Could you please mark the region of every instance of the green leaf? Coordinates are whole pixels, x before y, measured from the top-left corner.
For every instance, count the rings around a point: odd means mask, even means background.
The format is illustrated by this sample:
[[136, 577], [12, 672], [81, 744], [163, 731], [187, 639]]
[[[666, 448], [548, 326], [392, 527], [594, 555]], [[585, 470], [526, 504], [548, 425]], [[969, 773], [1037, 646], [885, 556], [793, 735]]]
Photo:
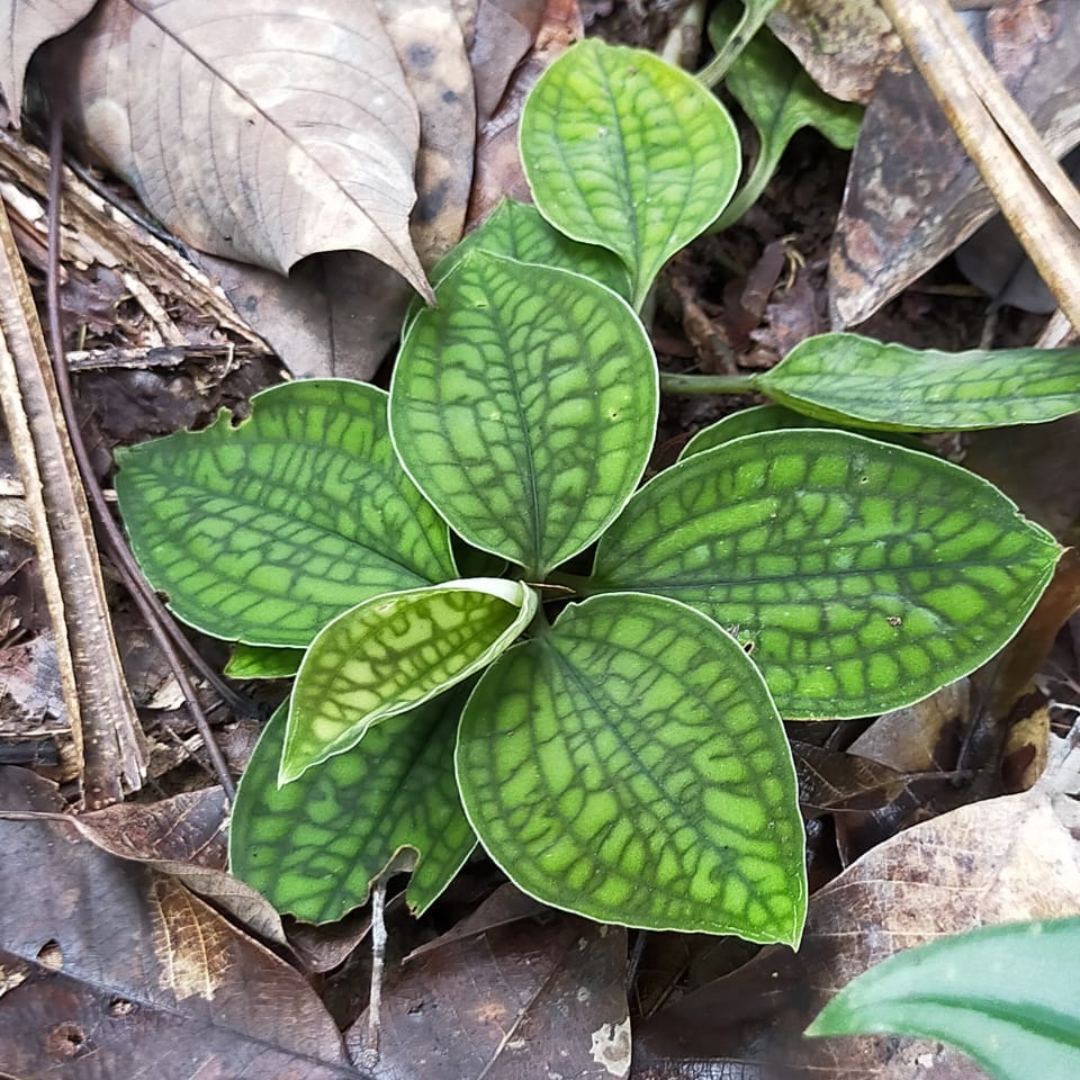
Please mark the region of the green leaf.
[[[775, 171], [791, 138], [803, 127], [812, 126], [838, 147], [849, 150], [856, 142], [863, 111], [862, 107], [833, 98], [819, 88], [788, 49], [766, 27], [762, 27], [745, 46], [730, 68], [725, 84], [756, 128], [760, 144], [754, 167], [742, 188], [721, 216], [716, 227], [724, 228], [738, 220], [758, 199]], [[708, 33], [718, 51], [737, 21], [730, 4], [717, 9], [710, 21]]]
[[470, 544], [524, 566], [532, 580], [542, 580], [551, 569], [588, 546], [623, 507], [643, 473], [654, 435], [658, 406], [658, 377], [655, 359], [644, 329], [625, 301], [597, 283], [562, 270], [524, 264], [478, 250], [468, 253], [437, 288], [439, 306], [418, 315], [403, 345], [393, 379], [390, 410], [392, 437], [406, 469], [454, 528]]
[[762, 677], [738, 646], [718, 625], [682, 604], [659, 597], [625, 594], [591, 599], [566, 609], [551, 631], [511, 649], [483, 674], [462, 715], [456, 762], [466, 813], [487, 851], [519, 887], [544, 902], [602, 921], [649, 928], [734, 933], [753, 941], [797, 943], [802, 932], [807, 892], [794, 768], [782, 726]]
[[523, 165], [538, 209], [554, 226], [576, 240], [608, 248], [621, 257], [631, 274], [633, 306], [640, 309], [655, 277], [667, 259], [707, 228], [730, 198], [740, 170], [739, 142], [732, 120], [718, 100], [690, 76], [648, 52], [591, 39], [577, 43], [546, 70], [530, 94], [522, 114], [520, 137]]
[[239, 643], [235, 647], [223, 672], [227, 677], [239, 679], [283, 678], [294, 676], [299, 669], [305, 650], [295, 648], [254, 646]]
[[298, 781], [279, 789], [276, 780], [285, 737], [287, 704], [278, 709], [262, 734], [239, 785], [230, 824], [230, 872], [262, 893], [280, 911], [311, 923], [333, 922], [367, 901], [372, 882], [390, 868], [401, 866], [403, 849], [413, 855], [414, 868], [405, 896], [412, 912], [420, 915], [448, 885], [475, 845], [475, 837], [465, 818], [450, 765], [465, 688], [460, 687], [410, 711], [388, 719], [371, 731], [362, 745], [305, 773]]
[[505, 198], [479, 228], [468, 234], [440, 263], [433, 273], [433, 282], [438, 284], [467, 251], [479, 249], [527, 263], [559, 268], [581, 274], [603, 284], [628, 300], [631, 295], [627, 270], [619, 258], [606, 248], [574, 241], [552, 226], [534, 206]]
[[[853, 425], [820, 420], [776, 404], [751, 407], [729, 415], [696, 433], [679, 454], [679, 461], [746, 435], [778, 430], [835, 427], [852, 431]], [[877, 439], [916, 450], [926, 452], [927, 448], [915, 437], [901, 433], [890, 432], [876, 435]], [[857, 434], [870, 432], [853, 431]]]
[[306, 646], [325, 622], [358, 603], [375, 596], [456, 576], [446, 528], [399, 465], [388, 436], [385, 393], [370, 386], [341, 380], [316, 380], [282, 384], [253, 397], [251, 417], [235, 427], [224, 411], [210, 428], [197, 432], [182, 432], [118, 452], [117, 496], [135, 554], [151, 584], [169, 594], [170, 606], [182, 620], [214, 636], [261, 645]]
[[884, 344], [855, 334], [833, 333], [808, 338], [793, 349], [780, 364], [757, 379], [757, 388], [782, 404], [814, 417], [888, 431], [952, 431], [1046, 422], [1080, 411], [1080, 348], [983, 350], [951, 353]]
[[484, 667], [514, 642], [536, 614], [537, 593], [521, 583], [495, 578], [477, 578], [385, 595], [355, 607], [330, 623], [318, 634], [304, 658], [293, 693], [279, 777], [281, 785], [294, 781], [308, 768], [354, 747], [377, 722], [423, 703]]
[[763, 405], [744, 409], [729, 415], [697, 432], [684, 447], [679, 456], [680, 462], [694, 455], [747, 435], [793, 428], [811, 428], [819, 426], [818, 422], [811, 418], [779, 405]]
[[870, 715], [917, 701], [988, 660], [1013, 636], [1048, 583], [1060, 550], [1050, 534], [1019, 516], [1015, 505], [986, 481], [936, 458], [840, 431], [790, 430], [748, 436], [696, 455], [661, 474], [639, 492], [600, 541], [590, 591], [631, 589], [676, 597], [715, 618], [750, 647], [785, 718], [834, 718]]
[[858, 977], [840, 992], [806, 1031], [811, 1036], [882, 1033], [921, 1036], [944, 1041], [964, 1051], [997, 1080], [1073, 1080], [1080, 1069], [1080, 1003], [1075, 992], [1075, 976], [1080, 967], [1080, 918], [987, 927], [902, 951]]

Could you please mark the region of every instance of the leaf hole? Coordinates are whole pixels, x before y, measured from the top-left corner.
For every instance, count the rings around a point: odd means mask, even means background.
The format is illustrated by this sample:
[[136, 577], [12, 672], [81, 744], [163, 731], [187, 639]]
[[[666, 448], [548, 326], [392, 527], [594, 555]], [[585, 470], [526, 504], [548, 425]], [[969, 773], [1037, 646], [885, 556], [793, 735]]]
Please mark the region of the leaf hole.
[[131, 1015], [137, 1011], [138, 1007], [136, 1003], [120, 997], [116, 997], [111, 1000], [108, 1007], [108, 1015], [113, 1018], [123, 1018]]
[[37, 962], [44, 968], [50, 971], [58, 971], [63, 967], [64, 959], [62, 950], [58, 942], [54, 939], [50, 939], [40, 947], [36, 955]]
[[47, 1032], [44, 1039], [46, 1052], [50, 1058], [55, 1059], [73, 1058], [86, 1046], [86, 1036], [84, 1030], [76, 1024], [69, 1022], [65, 1022], [57, 1025]]

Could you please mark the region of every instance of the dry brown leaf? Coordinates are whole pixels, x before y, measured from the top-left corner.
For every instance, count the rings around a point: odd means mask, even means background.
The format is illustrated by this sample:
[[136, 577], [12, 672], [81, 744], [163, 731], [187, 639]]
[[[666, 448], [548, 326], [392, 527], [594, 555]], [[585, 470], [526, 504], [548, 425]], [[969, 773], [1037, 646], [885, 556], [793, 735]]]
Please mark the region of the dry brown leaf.
[[[168, 1080], [256, 1075], [262, 1080], [357, 1080], [334, 1023], [304, 978], [272, 953], [238, 931], [177, 882], [138, 863], [116, 859], [78, 836], [70, 823], [38, 820], [0, 820], [5, 865], [0, 880], [0, 968], [3, 980], [0, 1014], [0, 1071], [27, 1080], [63, 1075], [71, 1080], [100, 1080], [142, 1075]], [[57, 810], [53, 789], [25, 770], [4, 769], [0, 771], [0, 806], [7, 810]]]
[[[380, 1061], [373, 1075], [380, 1080], [519, 1080], [528, 1077], [564, 1077], [576, 1080], [615, 1080], [628, 1074], [630, 1063], [630, 1027], [625, 992], [626, 931], [553, 911], [544, 921], [518, 919], [431, 950], [403, 968], [388, 971], [381, 1015]], [[363, 1015], [346, 1037], [357, 1054], [366, 1034], [367, 1018]], [[483, 904], [473, 916], [474, 923], [489, 920]], [[501, 894], [490, 902], [498, 909], [508, 898]]]
[[407, 230], [415, 195], [413, 177], [420, 130], [419, 117], [392, 43], [373, 5], [334, 0], [299, 7], [291, 0], [239, 0], [224, 7], [213, 0], [101, 0], [90, 19], [68, 35], [54, 63], [67, 68], [68, 109], [86, 142], [124, 177], [171, 230], [197, 248], [285, 273], [305, 255], [330, 250], [364, 250], [396, 270], [424, 295], [431, 295]]
[[839, 99], [867, 103], [882, 72], [895, 65], [902, 50], [902, 45], [889, 20], [876, 0], [783, 0], [768, 20], [768, 25], [791, 50], [822, 89]]
[[[833, 243], [829, 270], [830, 312], [834, 330], [859, 323], [951, 252], [996, 211], [996, 204], [921, 77], [910, 70], [884, 74], [865, 116], [850, 167], [848, 184]], [[1048, 0], [1041, 4], [1010, 4], [1011, 21], [975, 10], [962, 13], [976, 40], [981, 40], [1005, 84], [1043, 136], [1049, 149], [1060, 158], [1080, 140], [1080, 112], [1075, 108], [1080, 81], [1080, 4]]]
[[36, 49], [45, 42], [66, 32], [91, 11], [97, 0], [36, 0], [32, 4], [22, 0], [1, 0], [0, 5], [0, 23], [4, 28], [3, 52], [0, 58], [0, 91], [8, 107], [8, 119], [11, 126], [19, 128], [25, 71]]
[[740, 971], [694, 993], [645, 1024], [637, 1045], [643, 1064], [665, 1063], [668, 1080], [721, 1074], [686, 1070], [683, 1064], [740, 1060], [751, 1065], [754, 1076], [911, 1080], [919, 1063], [933, 1075], [958, 1080], [983, 1080], [983, 1075], [962, 1055], [932, 1043], [880, 1038], [803, 1040], [800, 1032], [838, 989], [863, 971], [901, 949], [984, 925], [1080, 914], [1080, 811], [1073, 795], [1080, 790], [1080, 750], [1070, 751], [1065, 740], [1053, 739], [1048, 770], [1031, 791], [968, 805], [902, 833], [863, 857], [811, 898], [807, 926], [799, 954], [780, 948], [766, 950]]

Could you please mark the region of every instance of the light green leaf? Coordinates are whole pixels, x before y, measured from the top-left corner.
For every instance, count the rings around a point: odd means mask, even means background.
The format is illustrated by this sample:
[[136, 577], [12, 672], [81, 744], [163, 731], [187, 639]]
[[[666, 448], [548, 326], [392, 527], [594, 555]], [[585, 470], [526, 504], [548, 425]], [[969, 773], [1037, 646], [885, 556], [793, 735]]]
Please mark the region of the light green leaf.
[[358, 603], [375, 596], [456, 576], [446, 527], [399, 466], [388, 436], [385, 393], [370, 386], [342, 380], [314, 380], [284, 384], [254, 396], [251, 417], [235, 427], [225, 412], [203, 432], [182, 432], [118, 452], [117, 495], [135, 555], [153, 586], [169, 594], [170, 606], [184, 621], [214, 636], [260, 645], [306, 646], [325, 622]]
[[480, 670], [512, 644], [534, 617], [538, 604], [536, 592], [519, 582], [495, 578], [477, 578], [385, 595], [353, 608], [327, 625], [316, 637], [303, 660], [293, 693], [278, 782], [291, 783], [311, 767], [355, 746], [377, 722], [423, 703]]
[[[757, 129], [760, 145], [753, 169], [739, 192], [717, 222], [716, 229], [725, 228], [739, 219], [759, 199], [791, 139], [802, 127], [813, 126], [838, 147], [848, 150], [855, 145], [863, 110], [860, 106], [838, 100], [823, 92], [788, 49], [766, 27], [762, 27], [745, 46], [730, 68], [725, 84]], [[731, 4], [717, 8], [709, 24], [710, 37], [718, 52], [737, 21]]]
[[714, 10], [709, 26], [709, 38], [716, 55], [702, 71], [695, 77], [708, 87], [715, 87], [724, 77], [750, 42], [755, 38], [768, 16], [777, 5], [778, 0], [721, 0]]
[[902, 951], [857, 978], [840, 992], [806, 1031], [811, 1036], [883, 1033], [922, 1036], [947, 1042], [965, 1052], [997, 1080], [1073, 1080], [1080, 1072], [1080, 1002], [1075, 991], [1076, 972], [1080, 969], [1080, 918], [987, 927]]
[[552, 226], [534, 206], [505, 198], [479, 228], [468, 234], [440, 263], [432, 275], [436, 285], [457, 263], [466, 251], [479, 249], [527, 263], [555, 267], [584, 275], [610, 288], [625, 299], [630, 300], [630, 285], [626, 268], [615, 254], [606, 248], [574, 241]]
[[304, 653], [301, 648], [252, 646], [241, 643], [236, 645], [224, 670], [226, 676], [236, 679], [283, 678], [294, 676], [299, 669]]
[[522, 113], [520, 136], [523, 164], [538, 209], [554, 226], [575, 240], [608, 248], [618, 254], [631, 273], [633, 305], [639, 310], [655, 277], [667, 259], [707, 228], [731, 197], [740, 169], [739, 143], [731, 118], [717, 99], [690, 76], [648, 52], [591, 39], [577, 43], [546, 70], [532, 91]]
[[406, 469], [454, 528], [468, 543], [524, 566], [530, 579], [543, 580], [551, 569], [588, 546], [623, 507], [643, 473], [654, 435], [658, 406], [658, 374], [652, 348], [639, 321], [622, 298], [586, 278], [558, 269], [527, 265], [479, 250], [468, 253], [437, 288], [439, 307], [418, 315], [403, 345], [393, 379], [390, 412], [392, 437]]
[[[679, 456], [680, 462], [696, 454], [750, 434], [791, 429], [822, 428], [836, 427], [845, 430], [854, 430], [855, 426], [817, 419], [776, 404], [751, 407], [729, 415], [696, 433], [683, 449]], [[874, 435], [880, 440], [927, 453], [927, 448], [915, 437], [901, 433], [890, 432]], [[871, 434], [855, 430], [856, 434]]]
[[1020, 517], [1014, 504], [987, 482], [940, 459], [839, 431], [790, 430], [748, 436], [696, 455], [659, 475], [639, 492], [599, 543], [591, 591], [632, 589], [675, 597], [710, 615], [745, 642], [765, 676], [782, 715], [793, 719], [868, 716], [919, 700], [988, 660], [1013, 636], [1048, 583], [1060, 550], [1049, 533]]
[[567, 608], [551, 631], [511, 649], [483, 674], [462, 715], [456, 758], [459, 784], [467, 815], [487, 851], [519, 887], [544, 902], [599, 920], [646, 928], [735, 933], [753, 941], [798, 943], [804, 919], [807, 891], [794, 768], [782, 726], [762, 677], [737, 644], [713, 622], [682, 604], [659, 597], [625, 594], [595, 598]]
[[813, 419], [779, 405], [761, 405], [741, 410], [731, 414], [697, 432], [684, 447], [679, 456], [680, 462], [694, 455], [747, 435], [793, 428], [812, 428], [820, 425]]
[[311, 770], [294, 783], [279, 789], [276, 780], [285, 737], [287, 703], [277, 710], [264, 731], [241, 780], [232, 812], [229, 841], [231, 873], [262, 893], [280, 911], [311, 923], [333, 922], [367, 901], [371, 884], [391, 866], [400, 866], [410, 851], [415, 866], [405, 896], [412, 912], [420, 915], [447, 886], [476, 844], [462, 809], [450, 763], [465, 686], [414, 709], [386, 720], [370, 732], [362, 745]]
[[854, 334], [832, 333], [810, 337], [795, 347], [781, 363], [755, 381], [760, 390], [782, 404], [813, 417], [888, 431], [953, 431], [1046, 422], [1080, 411], [1080, 348], [981, 350], [953, 353], [888, 345]]

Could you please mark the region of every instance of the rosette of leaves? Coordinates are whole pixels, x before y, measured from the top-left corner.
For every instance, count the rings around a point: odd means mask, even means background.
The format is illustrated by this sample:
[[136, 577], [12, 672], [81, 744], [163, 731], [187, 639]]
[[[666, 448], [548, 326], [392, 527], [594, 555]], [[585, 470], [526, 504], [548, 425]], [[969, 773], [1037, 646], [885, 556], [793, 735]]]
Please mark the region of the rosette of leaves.
[[[255, 397], [250, 418], [145, 444], [123, 454], [117, 487], [124, 518], [145, 571], [183, 619], [240, 644], [234, 666], [249, 676], [298, 670], [290, 702], [271, 720], [240, 785], [232, 822], [231, 867], [283, 910], [315, 923], [333, 920], [366, 900], [372, 880], [390, 870], [412, 869], [407, 901], [421, 912], [450, 881], [477, 841], [521, 888], [545, 902], [601, 920], [641, 927], [738, 934], [753, 941], [798, 943], [805, 915], [806, 881], [795, 775], [780, 717], [865, 715], [918, 699], [990, 657], [1016, 630], [1050, 577], [1058, 547], [990, 485], [930, 456], [841, 431], [789, 430], [736, 439], [696, 453], [638, 489], [656, 435], [658, 365], [636, 310], [689, 215], [702, 231], [729, 199], [739, 161], [727, 116], [709, 93], [647, 54], [588, 42], [572, 50], [540, 81], [526, 110], [522, 147], [541, 213], [507, 208], [439, 269], [436, 307], [412, 313], [389, 393], [340, 380], [287, 384]], [[659, 154], [663, 169], [684, 177], [660, 190], [639, 161]], [[680, 126], [680, 138], [642, 138], [658, 114]], [[461, 562], [505, 565], [502, 576], [463, 576]], [[575, 140], [592, 139], [591, 173], [584, 179]], [[565, 146], [563, 179], [545, 164], [553, 143]], [[633, 215], [614, 205], [629, 184]]]

